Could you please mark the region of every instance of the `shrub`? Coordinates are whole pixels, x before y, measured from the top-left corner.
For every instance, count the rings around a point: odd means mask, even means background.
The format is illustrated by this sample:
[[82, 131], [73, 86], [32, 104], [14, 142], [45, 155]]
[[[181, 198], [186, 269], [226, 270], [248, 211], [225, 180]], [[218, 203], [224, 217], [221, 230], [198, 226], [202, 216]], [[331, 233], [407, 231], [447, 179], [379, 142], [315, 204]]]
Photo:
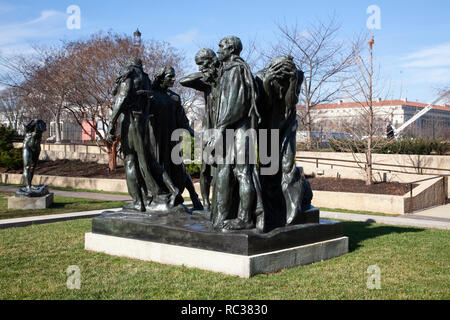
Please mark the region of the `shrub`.
[[[374, 146], [373, 153], [390, 154], [406, 154], [429, 155], [431, 154], [444, 155], [450, 152], [450, 143], [447, 141], [438, 139], [416, 138], [405, 138], [398, 140], [383, 138], [373, 138], [373, 144]], [[367, 140], [347, 139], [348, 140], [338, 139], [330, 139], [330, 147], [336, 152], [357, 152], [359, 151], [364, 152], [367, 148]]]
[[7, 151], [12, 149], [13, 147], [13, 142], [17, 135], [17, 133], [12, 129], [8, 127], [6, 127], [0, 126], [0, 151]]
[[191, 175], [191, 177], [198, 177], [200, 176], [201, 168], [201, 164], [191, 163], [189, 164], [185, 164], [187, 173]]
[[14, 149], [13, 142], [18, 136], [15, 130], [8, 128], [4, 127], [0, 127], [0, 167], [11, 169], [15, 169], [13, 170], [20, 169], [23, 165], [22, 149]]
[[21, 168], [23, 165], [22, 149], [12, 149], [8, 151], [0, 151], [0, 167], [16, 170]]

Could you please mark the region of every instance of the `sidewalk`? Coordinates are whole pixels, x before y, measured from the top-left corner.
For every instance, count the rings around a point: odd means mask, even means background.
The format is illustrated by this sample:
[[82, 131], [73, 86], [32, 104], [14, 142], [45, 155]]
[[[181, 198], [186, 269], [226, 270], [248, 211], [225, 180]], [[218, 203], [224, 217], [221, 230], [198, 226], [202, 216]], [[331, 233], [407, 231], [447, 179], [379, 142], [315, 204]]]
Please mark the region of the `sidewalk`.
[[413, 216], [417, 217], [418, 218], [425, 218], [434, 219], [432, 218], [439, 219], [448, 220], [450, 223], [450, 203], [445, 204], [447, 205], [438, 206], [424, 210], [414, 212]]
[[29, 226], [35, 224], [43, 224], [70, 220], [95, 217], [99, 215], [105, 211], [117, 211], [122, 209], [120, 207], [115, 209], [105, 209], [88, 211], [82, 212], [78, 212], [59, 214], [45, 215], [29, 217], [18, 218], [8, 219], [4, 219], [0, 220], [0, 229]]

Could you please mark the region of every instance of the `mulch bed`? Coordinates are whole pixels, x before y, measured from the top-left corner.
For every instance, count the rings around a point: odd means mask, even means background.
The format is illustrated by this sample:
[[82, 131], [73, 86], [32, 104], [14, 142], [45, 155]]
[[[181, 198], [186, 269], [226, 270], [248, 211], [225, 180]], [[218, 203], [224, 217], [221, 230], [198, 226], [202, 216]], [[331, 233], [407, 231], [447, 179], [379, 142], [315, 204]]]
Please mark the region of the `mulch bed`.
[[[77, 160], [58, 160], [54, 161], [39, 161], [34, 174], [43, 175], [47, 175], [73, 177], [102, 178], [111, 179], [125, 179], [125, 170], [123, 166], [120, 166], [114, 171], [109, 172], [107, 164], [99, 164], [91, 162], [84, 162]], [[376, 183], [370, 186], [365, 185], [365, 181], [353, 179], [340, 179], [324, 177], [315, 177], [308, 179], [313, 190], [324, 191], [367, 193], [377, 194], [400, 195], [406, 194], [409, 190], [409, 185], [395, 182]], [[15, 170], [7, 170], [4, 168], [0, 168], [0, 173], [22, 173], [23, 169]], [[192, 177], [194, 182], [199, 182], [198, 177]]]
[[[50, 175], [55, 176], [76, 177], [100, 178], [117, 179], [125, 179], [125, 170], [123, 166], [120, 166], [114, 171], [109, 172], [108, 165], [91, 162], [83, 162], [79, 160], [56, 160], [54, 161], [39, 161], [35, 170], [35, 174], [40, 175]], [[4, 168], [0, 168], [0, 173], [8, 172], [9, 173], [22, 173], [24, 169], [14, 170], [5, 170]]]
[[410, 188], [408, 184], [393, 182], [385, 182], [375, 183], [369, 186], [364, 183], [366, 182], [362, 180], [352, 179], [341, 179], [325, 177], [316, 177], [307, 179], [310, 183], [313, 190], [322, 191], [348, 192], [357, 193], [385, 194], [390, 195], [398, 195], [402, 196], [408, 192], [409, 192]]

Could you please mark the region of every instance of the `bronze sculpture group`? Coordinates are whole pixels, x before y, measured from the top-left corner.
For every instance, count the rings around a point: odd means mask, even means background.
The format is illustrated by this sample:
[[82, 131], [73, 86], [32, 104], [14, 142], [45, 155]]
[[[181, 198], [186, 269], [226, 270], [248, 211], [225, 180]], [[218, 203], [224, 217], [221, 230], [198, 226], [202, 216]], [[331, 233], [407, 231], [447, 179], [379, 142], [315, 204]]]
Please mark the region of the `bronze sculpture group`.
[[[187, 186], [196, 209], [205, 209], [211, 212], [211, 221], [215, 229], [222, 231], [255, 229], [259, 232], [266, 232], [275, 228], [298, 223], [300, 216], [310, 208], [312, 192], [302, 170], [295, 165], [296, 106], [303, 75], [289, 56], [275, 58], [265, 69], [253, 76], [248, 65], [240, 56], [242, 45], [240, 38], [232, 36], [221, 39], [217, 53], [209, 49], [201, 49], [194, 59], [200, 71], [180, 79], [180, 84], [200, 91], [204, 94], [205, 106], [202, 142], [203, 152], [200, 183], [203, 205], [199, 201], [183, 163], [175, 164], [171, 158], [172, 150], [178, 142], [171, 139], [172, 132], [177, 129], [185, 129], [194, 137], [194, 131], [191, 127], [182, 106], [180, 96], [170, 90], [175, 80], [175, 70], [169, 66], [161, 68], [151, 81], [142, 68], [142, 62], [137, 58], [132, 58], [117, 78], [114, 92], [115, 101], [108, 139], [112, 142], [116, 137], [116, 123], [121, 115], [120, 138], [125, 161], [127, 186], [133, 201], [128, 209], [144, 212], [169, 211], [183, 203], [182, 192]], [[276, 139], [278, 149], [268, 151], [276, 156], [278, 170], [271, 174], [260, 174], [266, 164], [258, 161], [259, 145], [268, 145], [253, 133], [260, 131], [270, 132], [266, 139]]]

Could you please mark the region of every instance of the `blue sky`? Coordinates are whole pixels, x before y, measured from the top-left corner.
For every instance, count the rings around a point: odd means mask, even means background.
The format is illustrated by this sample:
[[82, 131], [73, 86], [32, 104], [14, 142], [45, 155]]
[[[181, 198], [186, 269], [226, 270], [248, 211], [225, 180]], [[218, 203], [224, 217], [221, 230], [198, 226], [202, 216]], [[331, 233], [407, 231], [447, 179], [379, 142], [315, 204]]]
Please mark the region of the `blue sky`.
[[[29, 52], [31, 43], [51, 44], [63, 39], [68, 40], [86, 37], [100, 30], [132, 34], [138, 26], [144, 37], [168, 41], [175, 47], [184, 51], [188, 58], [193, 61], [194, 54], [200, 47], [209, 46], [217, 50], [217, 42], [224, 36], [233, 34], [241, 37], [244, 43], [248, 39], [256, 39], [262, 46], [275, 40], [277, 33], [276, 22], [297, 23], [307, 30], [308, 23], [316, 18], [325, 19], [334, 14], [342, 24], [341, 37], [350, 38], [363, 31], [367, 31], [366, 22], [370, 15], [366, 11], [371, 4], [380, 7], [381, 29], [375, 31], [375, 57], [382, 71], [383, 80], [392, 82], [391, 94], [393, 98], [400, 98], [400, 86], [403, 90], [401, 96], [414, 101], [429, 102], [435, 98], [434, 87], [450, 86], [450, 0], [413, 1], [355, 0], [330, 1], [326, 0], [302, 1], [281, 0], [275, 1], [262, 0], [192, 1], [122, 1], [47, 0], [31, 1], [0, 1], [0, 55], [15, 52]], [[71, 5], [77, 5], [81, 10], [81, 28], [71, 30], [66, 27], [67, 9]]]

